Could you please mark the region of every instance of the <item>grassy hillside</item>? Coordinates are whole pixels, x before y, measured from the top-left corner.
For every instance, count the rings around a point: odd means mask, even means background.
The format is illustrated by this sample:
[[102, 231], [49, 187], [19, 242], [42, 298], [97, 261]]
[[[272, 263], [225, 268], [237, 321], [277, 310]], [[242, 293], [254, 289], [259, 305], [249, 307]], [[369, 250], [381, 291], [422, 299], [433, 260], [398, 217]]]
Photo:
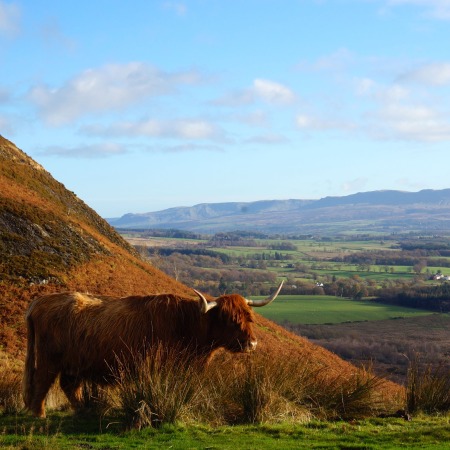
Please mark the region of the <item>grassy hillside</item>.
[[133, 293], [140, 293], [173, 291], [186, 294], [191, 292], [187, 288], [141, 260], [131, 246], [109, 225], [80, 199], [52, 177], [47, 171], [9, 141], [0, 136], [0, 347], [8, 353], [16, 355], [23, 353], [23, 341], [24, 337], [23, 314], [31, 298], [38, 294], [60, 290], [78, 290], [104, 294], [125, 295]]
[[[66, 290], [77, 290], [100, 294], [122, 295], [170, 292], [194, 297], [190, 288], [169, 277], [142, 260], [136, 252], [103, 220], [90, 208], [11, 142], [0, 136], [0, 231], [1, 237], [0, 258], [0, 361], [8, 361], [8, 367], [20, 370], [25, 348], [25, 329], [23, 315], [32, 298], [43, 293]], [[257, 315], [256, 325], [259, 342], [258, 351], [263, 355], [285, 355], [292, 359], [308, 356], [319, 366], [325, 369], [326, 376], [331, 379], [355, 375], [355, 368], [331, 353]], [[402, 390], [396, 385], [386, 382], [379, 386], [380, 392], [392, 397]], [[237, 358], [226, 354], [224, 358]]]

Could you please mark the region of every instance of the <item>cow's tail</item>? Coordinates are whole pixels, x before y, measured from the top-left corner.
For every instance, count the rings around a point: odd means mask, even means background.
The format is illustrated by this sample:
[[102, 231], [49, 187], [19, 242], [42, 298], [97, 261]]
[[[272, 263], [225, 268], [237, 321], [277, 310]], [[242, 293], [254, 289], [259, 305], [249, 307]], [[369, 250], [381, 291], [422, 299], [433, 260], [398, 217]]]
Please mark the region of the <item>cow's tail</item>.
[[22, 385], [22, 390], [24, 403], [26, 408], [29, 408], [33, 397], [33, 380], [35, 369], [35, 335], [34, 324], [32, 318], [28, 314], [26, 319], [27, 323], [27, 350]]

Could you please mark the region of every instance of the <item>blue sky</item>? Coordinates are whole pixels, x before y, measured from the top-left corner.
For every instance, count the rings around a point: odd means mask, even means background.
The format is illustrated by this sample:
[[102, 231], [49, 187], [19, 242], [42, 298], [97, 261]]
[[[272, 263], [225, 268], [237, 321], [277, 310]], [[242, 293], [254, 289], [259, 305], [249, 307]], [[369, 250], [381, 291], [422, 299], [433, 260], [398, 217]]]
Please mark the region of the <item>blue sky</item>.
[[450, 0], [188, 0], [184, 1], [146, 0], [104, 0], [71, 2], [43, 0], [0, 0], [0, 133], [42, 164], [49, 172], [104, 217], [117, 217], [129, 212], [139, 213], [206, 202], [243, 201], [296, 198], [310, 199], [383, 189], [415, 190], [449, 188], [450, 150]]

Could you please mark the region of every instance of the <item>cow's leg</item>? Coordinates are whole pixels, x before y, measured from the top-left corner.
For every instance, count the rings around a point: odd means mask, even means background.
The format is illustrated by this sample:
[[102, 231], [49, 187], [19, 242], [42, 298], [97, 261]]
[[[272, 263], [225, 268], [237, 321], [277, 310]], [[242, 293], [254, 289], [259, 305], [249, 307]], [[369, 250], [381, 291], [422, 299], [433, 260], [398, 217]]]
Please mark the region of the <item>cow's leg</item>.
[[60, 386], [63, 391], [67, 397], [71, 405], [75, 409], [79, 409], [82, 405], [82, 392], [81, 381], [76, 377], [65, 373], [61, 373], [60, 378]]
[[33, 376], [33, 391], [32, 398], [30, 402], [29, 408], [34, 415], [41, 418], [46, 418], [45, 409], [45, 399], [50, 388], [54, 382], [57, 376], [57, 371], [43, 364], [40, 364], [36, 369]]

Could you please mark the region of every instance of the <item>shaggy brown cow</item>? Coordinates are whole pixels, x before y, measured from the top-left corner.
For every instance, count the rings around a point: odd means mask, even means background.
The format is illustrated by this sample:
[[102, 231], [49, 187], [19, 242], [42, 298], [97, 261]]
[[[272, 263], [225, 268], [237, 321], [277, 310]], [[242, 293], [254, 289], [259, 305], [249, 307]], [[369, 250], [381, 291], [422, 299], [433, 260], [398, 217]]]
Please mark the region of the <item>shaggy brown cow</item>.
[[233, 352], [244, 352], [254, 350], [256, 346], [256, 339], [253, 329], [253, 313], [250, 306], [263, 306], [274, 300], [282, 287], [282, 282], [276, 292], [265, 300], [248, 300], [236, 294], [222, 296], [209, 303], [197, 290], [198, 301], [167, 294], [118, 298], [112, 297], [99, 297], [78, 293], [62, 293], [46, 295], [33, 301], [26, 315], [28, 335], [27, 352], [23, 382], [24, 405], [36, 416], [45, 418], [45, 398], [56, 377], [60, 375], [60, 386], [74, 408], [79, 407], [81, 399], [81, 385], [85, 380], [104, 385], [114, 382], [113, 372], [118, 363], [118, 357], [128, 359], [127, 363], [132, 364], [137, 354], [145, 356], [156, 345], [160, 344], [167, 348], [179, 346], [190, 351], [204, 365], [215, 350], [221, 347]]

